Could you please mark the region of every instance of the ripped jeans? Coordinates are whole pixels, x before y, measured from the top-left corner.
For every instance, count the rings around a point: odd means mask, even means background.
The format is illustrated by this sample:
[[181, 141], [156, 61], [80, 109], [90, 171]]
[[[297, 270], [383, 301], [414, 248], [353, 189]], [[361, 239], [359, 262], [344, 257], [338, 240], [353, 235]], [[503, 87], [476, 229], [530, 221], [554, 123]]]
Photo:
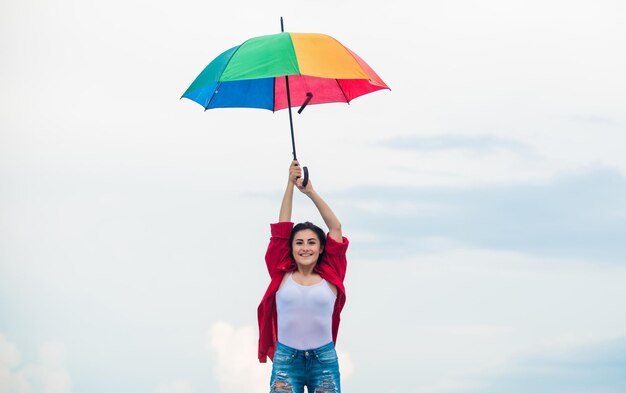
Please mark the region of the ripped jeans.
[[274, 356], [270, 384], [270, 393], [303, 393], [305, 384], [309, 393], [341, 393], [340, 384], [340, 376], [337, 356], [333, 342], [317, 348], [308, 350], [299, 350], [289, 347], [278, 342]]

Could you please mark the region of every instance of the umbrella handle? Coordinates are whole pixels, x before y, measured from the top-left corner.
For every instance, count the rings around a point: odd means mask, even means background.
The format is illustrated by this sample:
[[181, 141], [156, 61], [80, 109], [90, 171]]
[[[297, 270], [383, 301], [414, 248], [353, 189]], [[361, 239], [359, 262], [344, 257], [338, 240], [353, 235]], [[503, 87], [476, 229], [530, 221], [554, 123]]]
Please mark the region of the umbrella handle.
[[306, 98], [302, 105], [298, 111], [298, 114], [301, 114], [304, 109], [308, 104], [312, 98], [313, 96], [314, 95], [310, 92], [307, 92], [306, 94]]
[[305, 187], [307, 186], [309, 177], [309, 172], [307, 167], [305, 165], [303, 168], [303, 181], [302, 186]]

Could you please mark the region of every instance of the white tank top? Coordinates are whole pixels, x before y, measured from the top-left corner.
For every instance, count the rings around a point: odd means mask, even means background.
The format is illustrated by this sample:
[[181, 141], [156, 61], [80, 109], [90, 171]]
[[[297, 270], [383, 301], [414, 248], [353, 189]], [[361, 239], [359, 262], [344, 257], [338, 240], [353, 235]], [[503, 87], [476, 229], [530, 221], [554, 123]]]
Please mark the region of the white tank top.
[[309, 286], [300, 285], [294, 281], [290, 272], [287, 280], [280, 288], [276, 295], [278, 335], [278, 341], [283, 344], [296, 349], [303, 350], [318, 348], [332, 341], [332, 317], [336, 296], [324, 278], [320, 283]]

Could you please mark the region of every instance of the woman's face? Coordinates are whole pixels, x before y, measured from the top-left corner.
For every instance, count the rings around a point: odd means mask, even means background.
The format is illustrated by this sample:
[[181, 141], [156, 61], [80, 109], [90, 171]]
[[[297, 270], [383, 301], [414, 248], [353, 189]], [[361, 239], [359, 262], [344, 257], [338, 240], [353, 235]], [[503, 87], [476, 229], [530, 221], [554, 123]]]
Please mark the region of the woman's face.
[[294, 258], [297, 263], [303, 265], [315, 265], [317, 262], [321, 252], [323, 251], [320, 241], [314, 231], [310, 229], [304, 229], [297, 232], [294, 236], [292, 245], [293, 255]]

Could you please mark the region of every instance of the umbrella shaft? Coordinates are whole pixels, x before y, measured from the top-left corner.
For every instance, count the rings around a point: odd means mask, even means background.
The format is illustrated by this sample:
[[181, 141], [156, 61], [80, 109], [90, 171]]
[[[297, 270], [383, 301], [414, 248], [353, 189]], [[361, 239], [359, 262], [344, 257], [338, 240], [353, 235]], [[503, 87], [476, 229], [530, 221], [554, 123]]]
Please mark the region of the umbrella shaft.
[[294, 130], [293, 123], [291, 105], [290, 95], [289, 82], [288, 76], [285, 76], [287, 99], [289, 117], [290, 125], [293, 154], [293, 159], [297, 161], [295, 142]]
[[[290, 125], [292, 145], [292, 149], [293, 159], [297, 160], [295, 144], [295, 140], [294, 133], [292, 115], [291, 107], [290, 94], [289, 83], [288, 76], [285, 76], [286, 88], [288, 108]], [[281, 25], [281, 32], [284, 32], [284, 27], [282, 15], [280, 19]]]

